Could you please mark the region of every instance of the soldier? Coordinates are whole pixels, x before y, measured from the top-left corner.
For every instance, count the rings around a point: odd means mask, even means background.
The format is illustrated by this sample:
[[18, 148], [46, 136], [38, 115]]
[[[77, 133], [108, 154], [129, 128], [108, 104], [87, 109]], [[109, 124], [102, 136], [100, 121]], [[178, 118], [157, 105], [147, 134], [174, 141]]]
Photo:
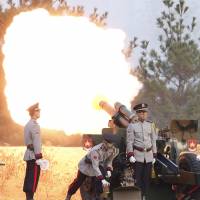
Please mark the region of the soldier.
[[40, 128], [39, 123], [38, 125], [37, 120], [40, 116], [40, 112], [39, 103], [36, 103], [27, 109], [31, 118], [24, 128], [24, 140], [25, 144], [27, 147], [24, 157], [24, 161], [26, 161], [26, 172], [24, 181], [23, 190], [26, 194], [26, 200], [33, 200], [33, 197], [36, 190], [39, 179], [40, 173], [40, 164], [42, 156], [41, 149], [41, 145]]
[[103, 142], [93, 147], [80, 161], [78, 165], [78, 171], [77, 176], [74, 180], [69, 186], [67, 196], [65, 200], [70, 200], [72, 195], [78, 190], [86, 178], [87, 177], [96, 177], [95, 181], [96, 183], [96, 188], [98, 195], [103, 192], [103, 188], [109, 187], [110, 183], [105, 180], [105, 176], [110, 177], [111, 177], [112, 167], [112, 162], [114, 158], [118, 153], [117, 149], [114, 147], [113, 143], [115, 140], [115, 135], [109, 133], [105, 133], [104, 135], [103, 133]]
[[156, 136], [155, 129], [152, 122], [148, 121], [147, 122], [148, 110], [148, 105], [144, 103], [136, 105], [133, 109], [135, 110], [139, 120], [134, 123], [130, 123], [127, 129], [127, 139], [126, 137], [127, 143], [127, 154], [128, 158], [131, 163], [136, 163], [134, 164], [135, 168], [135, 180], [136, 186], [137, 186], [141, 189], [142, 195], [142, 200], [148, 199], [147, 198], [150, 181], [151, 174], [152, 170], [152, 161], [154, 164], [157, 152], [156, 143]]

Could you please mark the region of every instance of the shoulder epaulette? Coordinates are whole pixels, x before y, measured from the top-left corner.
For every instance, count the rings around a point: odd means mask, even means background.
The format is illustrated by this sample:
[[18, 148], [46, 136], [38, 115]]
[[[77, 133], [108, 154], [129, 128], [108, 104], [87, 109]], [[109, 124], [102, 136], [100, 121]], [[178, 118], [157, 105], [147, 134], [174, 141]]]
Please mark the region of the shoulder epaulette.
[[130, 122], [132, 123], [133, 124], [134, 124], [139, 122], [140, 121], [136, 119]]

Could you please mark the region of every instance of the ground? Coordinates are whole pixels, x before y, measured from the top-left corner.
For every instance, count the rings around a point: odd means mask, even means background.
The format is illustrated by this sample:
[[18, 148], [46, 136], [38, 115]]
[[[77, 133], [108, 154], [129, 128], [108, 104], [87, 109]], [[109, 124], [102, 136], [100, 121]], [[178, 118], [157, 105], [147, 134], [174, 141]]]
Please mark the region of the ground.
[[[41, 174], [40, 179], [37, 190], [35, 196], [35, 200], [64, 200], [67, 190], [68, 186], [73, 179], [76, 175], [77, 169], [77, 163], [86, 152], [81, 147], [77, 148], [67, 147], [43, 147], [43, 152], [44, 158], [50, 160], [50, 167], [48, 171], [42, 171]], [[26, 147], [0, 147], [0, 161], [3, 161], [7, 164], [4, 166], [0, 166], [0, 200], [21, 200], [26, 199], [22, 190], [25, 171], [25, 163], [23, 160], [23, 155]], [[81, 200], [79, 191], [73, 196], [72, 200]]]

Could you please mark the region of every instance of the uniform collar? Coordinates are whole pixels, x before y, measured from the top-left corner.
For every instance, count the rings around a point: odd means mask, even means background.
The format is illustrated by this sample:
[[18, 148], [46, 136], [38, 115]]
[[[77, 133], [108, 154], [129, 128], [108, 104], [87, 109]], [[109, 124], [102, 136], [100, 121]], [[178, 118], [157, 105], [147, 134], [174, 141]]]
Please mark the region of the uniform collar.
[[145, 120], [143, 121], [139, 120], [138, 121], [143, 124], [145, 122], [147, 121]]
[[37, 120], [32, 118], [31, 117], [31, 121], [34, 123], [37, 123]]
[[101, 149], [107, 151], [108, 149], [108, 148], [105, 143], [102, 143]]

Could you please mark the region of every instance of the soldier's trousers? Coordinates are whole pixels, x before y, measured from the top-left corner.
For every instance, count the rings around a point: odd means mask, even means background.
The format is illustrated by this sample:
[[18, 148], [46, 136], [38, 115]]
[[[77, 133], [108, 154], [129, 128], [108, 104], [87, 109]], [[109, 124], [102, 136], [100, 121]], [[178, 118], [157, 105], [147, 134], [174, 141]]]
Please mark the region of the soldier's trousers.
[[135, 175], [134, 175], [136, 186], [137, 186], [141, 189], [142, 195], [148, 195], [149, 188], [150, 184], [150, 180], [152, 171], [152, 164], [151, 162], [147, 163], [145, 162], [143, 163], [139, 162], [135, 162], [135, 168], [134, 166], [135, 171]]
[[26, 193], [30, 194], [34, 194], [35, 190], [36, 191], [40, 175], [40, 166], [36, 164], [35, 160], [29, 160], [31, 161], [26, 161], [26, 172], [24, 181], [23, 190]]
[[[76, 192], [80, 187], [83, 183], [86, 178], [87, 177], [89, 177], [78, 170], [77, 175], [77, 176], [71, 184], [69, 186], [67, 195], [72, 195], [76, 193]], [[91, 177], [93, 180], [93, 184], [91, 185], [94, 185], [96, 193], [99, 194], [103, 192], [103, 188], [102, 185], [101, 180], [99, 180], [95, 177]], [[103, 167], [100, 167], [100, 169], [103, 175], [105, 174], [105, 169], [104, 171]]]

